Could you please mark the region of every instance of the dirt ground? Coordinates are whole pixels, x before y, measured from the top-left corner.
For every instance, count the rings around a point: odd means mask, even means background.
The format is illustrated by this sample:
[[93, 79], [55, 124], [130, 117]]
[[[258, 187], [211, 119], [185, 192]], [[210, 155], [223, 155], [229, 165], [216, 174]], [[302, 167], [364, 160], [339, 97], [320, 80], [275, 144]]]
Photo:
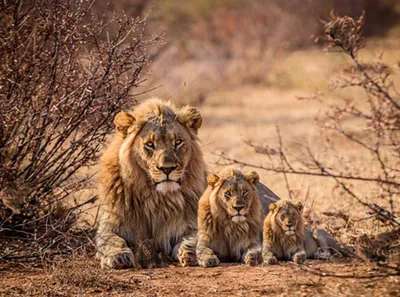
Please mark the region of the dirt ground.
[[[313, 260], [300, 267], [290, 263], [284, 263], [267, 267], [250, 267], [234, 264], [225, 264], [219, 267], [209, 269], [198, 267], [185, 268], [174, 266], [154, 269], [111, 271], [106, 279], [100, 272], [92, 283], [85, 283], [79, 278], [91, 278], [83, 271], [69, 271], [68, 275], [60, 276], [57, 270], [50, 273], [19, 268], [10, 270], [3, 267], [0, 279], [0, 296], [146, 296], [150, 297], [163, 296], [310, 296], [399, 296], [400, 276], [392, 276], [387, 272], [378, 271], [364, 263], [346, 262], [339, 262], [329, 263]], [[87, 264], [93, 273], [100, 271], [96, 263]]]

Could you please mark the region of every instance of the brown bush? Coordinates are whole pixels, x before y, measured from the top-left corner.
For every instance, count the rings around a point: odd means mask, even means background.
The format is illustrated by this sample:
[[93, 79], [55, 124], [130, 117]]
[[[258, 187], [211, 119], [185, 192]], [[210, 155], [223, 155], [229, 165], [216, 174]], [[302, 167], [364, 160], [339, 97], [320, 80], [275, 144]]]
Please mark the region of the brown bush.
[[[10, 234], [15, 237], [35, 238], [35, 245], [41, 251], [58, 246], [62, 240], [75, 234], [71, 228], [82, 205], [94, 201], [96, 197], [90, 197], [79, 205], [71, 206], [62, 205], [64, 199], [72, 194], [92, 186], [90, 177], [80, 172], [82, 168], [93, 164], [108, 134], [113, 129], [113, 116], [133, 100], [131, 91], [141, 83], [140, 74], [147, 62], [146, 47], [158, 38], [145, 38], [143, 32], [145, 20], [131, 18], [123, 15], [107, 17], [92, 10], [92, 1], [33, 1], [5, 0], [0, 7], [0, 105], [0, 235]], [[0, 260], [12, 257], [12, 253], [0, 250]], [[115, 34], [108, 33], [111, 25]]]

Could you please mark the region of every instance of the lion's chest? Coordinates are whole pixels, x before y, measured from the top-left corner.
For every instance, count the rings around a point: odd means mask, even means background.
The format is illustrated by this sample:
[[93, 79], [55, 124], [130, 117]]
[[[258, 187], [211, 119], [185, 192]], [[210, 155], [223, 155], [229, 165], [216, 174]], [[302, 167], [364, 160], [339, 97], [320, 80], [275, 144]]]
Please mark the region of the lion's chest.
[[212, 238], [210, 245], [211, 248], [220, 260], [226, 262], [236, 262], [240, 261], [242, 255], [248, 248], [250, 244], [250, 240], [247, 235], [249, 234], [243, 232], [243, 230], [231, 230], [227, 227], [223, 232], [219, 232], [219, 234], [215, 236], [215, 234]]
[[134, 211], [130, 213], [129, 223], [127, 227], [134, 233], [134, 245], [138, 241], [149, 240], [153, 243], [157, 251], [162, 252], [169, 253], [175, 244], [180, 241], [182, 237], [190, 228], [194, 229], [196, 225], [196, 212], [188, 206], [189, 198], [184, 196], [180, 191], [167, 196], [159, 195], [156, 192], [151, 195], [146, 195], [132, 197], [131, 206]]
[[286, 238], [285, 240], [281, 240], [284, 238], [281, 238], [280, 242], [273, 247], [272, 250], [273, 254], [278, 258], [278, 260], [284, 261], [288, 261], [292, 260], [294, 254], [295, 254], [299, 247], [296, 243], [296, 239]]

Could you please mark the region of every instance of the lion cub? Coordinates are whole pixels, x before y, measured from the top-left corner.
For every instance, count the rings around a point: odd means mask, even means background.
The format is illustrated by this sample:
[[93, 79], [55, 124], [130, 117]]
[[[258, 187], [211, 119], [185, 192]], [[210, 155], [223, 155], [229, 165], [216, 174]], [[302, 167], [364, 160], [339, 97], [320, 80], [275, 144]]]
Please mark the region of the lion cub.
[[343, 251], [339, 245], [330, 234], [323, 230], [318, 229], [313, 232], [305, 228], [302, 216], [303, 205], [299, 202], [295, 203], [285, 200], [281, 200], [277, 202], [270, 204], [270, 210], [264, 222], [262, 255], [264, 264], [276, 264], [278, 260], [293, 261], [299, 264], [303, 263], [306, 258], [329, 258], [330, 254], [329, 249], [333, 249], [339, 251]]
[[208, 185], [206, 190], [199, 201], [198, 218], [198, 231], [196, 237], [184, 240], [180, 248], [178, 255], [180, 262], [183, 266], [198, 265], [205, 267], [211, 267], [219, 265], [220, 261], [233, 262], [243, 262], [249, 265], [256, 265], [261, 262], [261, 241], [260, 239], [263, 215], [260, 200], [258, 196], [256, 186], [259, 181], [259, 175], [255, 172], [251, 172], [244, 174], [238, 170], [231, 169], [227, 169], [217, 174], [210, 174], [207, 179]]

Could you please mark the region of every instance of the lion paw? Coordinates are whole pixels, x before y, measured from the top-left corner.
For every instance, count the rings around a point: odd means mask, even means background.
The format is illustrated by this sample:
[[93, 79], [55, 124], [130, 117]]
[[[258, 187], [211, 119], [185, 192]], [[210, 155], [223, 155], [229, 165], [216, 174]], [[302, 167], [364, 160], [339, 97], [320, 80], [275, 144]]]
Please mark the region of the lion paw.
[[206, 267], [214, 267], [219, 265], [220, 263], [219, 259], [215, 256], [211, 256], [211, 257], [199, 260], [198, 261], [200, 266]]
[[129, 268], [134, 266], [135, 260], [133, 253], [129, 248], [123, 248], [123, 249], [116, 251], [111, 254], [103, 255], [100, 256], [101, 262], [101, 267], [104, 268], [109, 268], [118, 269]]
[[265, 257], [263, 260], [263, 264], [267, 265], [271, 265], [279, 263], [278, 262], [277, 258], [274, 256], [268, 256], [270, 257]]
[[324, 260], [329, 260], [331, 256], [331, 253], [328, 248], [319, 248], [315, 255], [314, 254], [314, 258]]
[[297, 264], [302, 264], [306, 259], [306, 255], [304, 251], [297, 253], [293, 256], [293, 261]]
[[261, 250], [249, 250], [249, 251], [245, 253], [244, 258], [244, 263], [247, 265], [251, 266], [255, 266], [259, 264], [260, 263], [261, 255]]
[[197, 260], [196, 255], [194, 250], [185, 248], [185, 247], [181, 245], [180, 249], [179, 247], [177, 258], [178, 257], [180, 263], [183, 267], [190, 266], [194, 266], [197, 264]]

